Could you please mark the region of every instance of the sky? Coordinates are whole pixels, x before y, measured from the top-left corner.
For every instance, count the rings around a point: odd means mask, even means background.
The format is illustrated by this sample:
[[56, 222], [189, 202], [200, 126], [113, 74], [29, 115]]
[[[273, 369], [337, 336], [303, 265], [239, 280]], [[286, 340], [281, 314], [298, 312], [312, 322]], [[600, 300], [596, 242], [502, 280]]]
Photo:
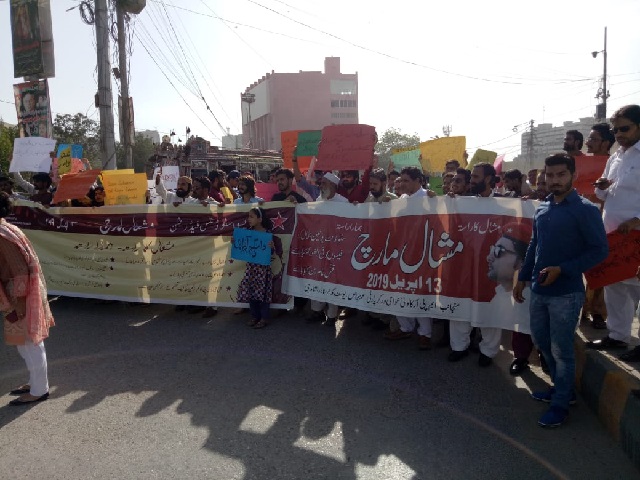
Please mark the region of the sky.
[[[520, 152], [520, 136], [529, 122], [559, 124], [595, 114], [596, 95], [603, 72], [603, 54], [594, 59], [590, 53], [604, 49], [604, 28], [608, 26], [608, 115], [620, 106], [640, 102], [640, 1], [632, 0], [567, 2], [542, 0], [526, 3], [500, 0], [443, 2], [336, 0], [147, 0], [147, 7], [131, 21], [130, 93], [134, 102], [136, 130], [155, 129], [164, 134], [174, 130], [183, 141], [185, 128], [219, 146], [228, 127], [232, 134], [241, 133], [240, 93], [268, 72], [322, 71], [325, 56], [341, 56], [341, 72], [359, 74], [359, 122], [375, 126], [379, 135], [393, 127], [406, 134], [418, 134], [423, 141], [443, 134], [443, 125], [451, 125], [451, 135], [465, 135], [470, 155], [478, 147], [507, 154], [507, 160]], [[52, 113], [83, 113], [98, 121], [100, 115], [94, 106], [94, 95], [97, 90], [95, 29], [81, 20], [77, 0], [51, 0], [57, 77], [49, 80]], [[0, 0], [0, 117], [6, 122], [17, 123], [11, 85], [23, 80], [13, 78], [8, 0]], [[114, 96], [120, 87], [113, 81]]]

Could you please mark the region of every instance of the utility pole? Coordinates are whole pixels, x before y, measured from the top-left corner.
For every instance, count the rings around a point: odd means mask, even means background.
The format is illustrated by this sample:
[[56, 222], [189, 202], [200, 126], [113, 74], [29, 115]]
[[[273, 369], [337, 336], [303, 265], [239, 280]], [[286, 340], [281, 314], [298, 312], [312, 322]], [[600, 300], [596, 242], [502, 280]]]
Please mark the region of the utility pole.
[[534, 146], [534, 130], [533, 132], [534, 124], [533, 118], [529, 123], [529, 135], [527, 141], [527, 156], [526, 160], [525, 169], [527, 171], [531, 169], [533, 164]]
[[95, 0], [95, 19], [97, 54], [98, 80], [98, 106], [100, 114], [100, 144], [102, 156], [102, 169], [108, 170], [112, 170], [116, 169], [114, 126], [112, 103], [111, 73], [108, 19], [107, 0]]
[[607, 99], [609, 95], [607, 88], [607, 27], [605, 27], [604, 32], [604, 49], [601, 51], [596, 51], [592, 52], [593, 58], [596, 58], [599, 53], [603, 53], [603, 66], [602, 89], [599, 90], [595, 98], [602, 98], [602, 103], [596, 106], [596, 119], [606, 119], [607, 117], [606, 110], [607, 112]]
[[130, 102], [129, 95], [126, 36], [124, 16], [124, 12], [119, 2], [115, 1], [116, 8], [118, 43], [121, 100], [122, 106], [120, 114], [120, 119], [122, 136], [121, 141], [123, 145], [125, 154], [125, 165], [127, 169], [133, 169], [133, 153], [132, 148], [133, 140], [130, 136], [132, 121], [129, 106]]
[[253, 148], [252, 139], [251, 112], [250, 111], [251, 103], [255, 102], [255, 94], [247, 93], [243, 93], [245, 94], [241, 94], [241, 98], [242, 102], [246, 102], [248, 105], [248, 116], [249, 138], [249, 147]]

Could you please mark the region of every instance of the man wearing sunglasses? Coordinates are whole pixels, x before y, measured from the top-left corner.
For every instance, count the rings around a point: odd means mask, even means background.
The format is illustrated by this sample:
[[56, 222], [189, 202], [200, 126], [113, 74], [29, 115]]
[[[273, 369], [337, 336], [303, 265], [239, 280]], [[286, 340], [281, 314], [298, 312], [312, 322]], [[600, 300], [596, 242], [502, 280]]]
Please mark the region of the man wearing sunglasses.
[[[640, 229], [640, 105], [627, 105], [615, 112], [611, 118], [614, 136], [620, 147], [608, 160], [603, 175], [595, 184], [597, 197], [604, 202], [603, 219], [607, 233], [615, 231], [624, 234]], [[637, 279], [633, 277], [614, 284], [605, 286], [605, 300], [608, 316], [607, 321], [608, 335], [601, 340], [594, 341], [587, 344], [589, 348], [600, 350], [607, 349], [625, 348], [630, 340], [633, 317], [640, 298], [640, 285]], [[640, 361], [640, 348], [637, 347], [619, 357], [626, 361]]]
[[548, 188], [552, 195], [539, 205], [534, 216], [533, 234], [513, 292], [514, 299], [521, 304], [524, 300], [523, 292], [526, 282], [531, 282], [530, 303], [530, 320], [531, 334], [535, 344], [542, 353], [549, 368], [553, 386], [548, 390], [531, 393], [533, 399], [551, 404], [549, 410], [539, 419], [538, 424], [543, 427], [557, 427], [567, 419], [569, 405], [575, 402], [575, 358], [574, 343], [575, 331], [585, 297], [583, 279], [583, 273], [605, 259], [608, 253], [608, 244], [599, 208], [579, 194], [572, 186], [576, 174], [574, 157], [564, 154], [554, 154], [545, 159], [545, 174]]

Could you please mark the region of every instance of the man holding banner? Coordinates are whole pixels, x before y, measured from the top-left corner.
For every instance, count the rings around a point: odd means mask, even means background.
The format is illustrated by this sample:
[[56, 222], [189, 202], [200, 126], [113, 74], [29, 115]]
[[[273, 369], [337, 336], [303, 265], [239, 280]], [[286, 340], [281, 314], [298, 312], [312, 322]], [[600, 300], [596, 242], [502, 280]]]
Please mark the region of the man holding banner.
[[[629, 105], [619, 109], [612, 117], [613, 131], [620, 148], [608, 160], [602, 177], [596, 182], [595, 195], [604, 202], [603, 219], [607, 233], [615, 231], [624, 234], [640, 228], [640, 105]], [[604, 339], [587, 343], [588, 348], [599, 349], [624, 348], [630, 340], [633, 317], [640, 298], [640, 286], [634, 277], [613, 284], [605, 286], [605, 300], [608, 314], [607, 325], [609, 332]], [[625, 361], [640, 361], [640, 348], [637, 347], [621, 356]]]
[[549, 390], [531, 393], [532, 398], [550, 404], [549, 410], [539, 419], [538, 424], [543, 427], [558, 427], [567, 419], [569, 405], [575, 402], [575, 358], [574, 341], [575, 331], [584, 299], [583, 273], [605, 259], [608, 252], [608, 245], [599, 209], [592, 203], [579, 195], [573, 187], [575, 175], [575, 158], [565, 154], [557, 154], [545, 158], [546, 177], [552, 197], [538, 206], [534, 216], [533, 235], [513, 293], [514, 299], [521, 304], [525, 299], [523, 293], [526, 282], [531, 282], [530, 315], [531, 333], [535, 344], [544, 356], [549, 368], [553, 385]]

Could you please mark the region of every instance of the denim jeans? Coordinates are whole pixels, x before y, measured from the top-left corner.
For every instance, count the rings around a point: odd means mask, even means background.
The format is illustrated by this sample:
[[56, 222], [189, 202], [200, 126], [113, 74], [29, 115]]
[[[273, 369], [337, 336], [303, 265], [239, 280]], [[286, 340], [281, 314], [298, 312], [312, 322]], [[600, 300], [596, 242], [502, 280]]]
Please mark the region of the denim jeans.
[[531, 292], [530, 311], [530, 324], [532, 337], [536, 346], [542, 353], [550, 369], [550, 374], [555, 390], [552, 398], [551, 405], [568, 410], [575, 382], [575, 361], [574, 338], [579, 317], [585, 296], [584, 292], [576, 292], [560, 296], [554, 296], [542, 295]]

